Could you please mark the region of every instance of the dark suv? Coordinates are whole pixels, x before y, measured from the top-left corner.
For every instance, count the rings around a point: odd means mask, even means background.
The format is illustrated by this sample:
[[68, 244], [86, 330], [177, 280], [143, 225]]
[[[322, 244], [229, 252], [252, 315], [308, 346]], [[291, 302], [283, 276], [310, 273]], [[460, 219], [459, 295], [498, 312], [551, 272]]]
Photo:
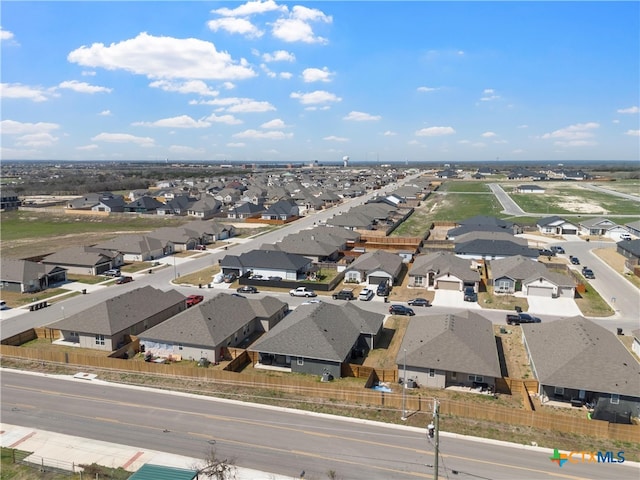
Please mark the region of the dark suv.
[[477, 294], [474, 289], [473, 287], [465, 287], [464, 292], [464, 301], [473, 302], [477, 302]]
[[390, 292], [390, 287], [387, 281], [378, 284], [377, 290], [376, 292], [378, 296], [388, 296]]
[[415, 312], [410, 308], [403, 305], [396, 304], [389, 306], [389, 313], [392, 315], [402, 315], [411, 316], [415, 315]]
[[355, 298], [354, 294], [352, 289], [343, 289], [338, 292], [334, 293], [332, 296], [333, 299], [348, 300], [354, 300]]

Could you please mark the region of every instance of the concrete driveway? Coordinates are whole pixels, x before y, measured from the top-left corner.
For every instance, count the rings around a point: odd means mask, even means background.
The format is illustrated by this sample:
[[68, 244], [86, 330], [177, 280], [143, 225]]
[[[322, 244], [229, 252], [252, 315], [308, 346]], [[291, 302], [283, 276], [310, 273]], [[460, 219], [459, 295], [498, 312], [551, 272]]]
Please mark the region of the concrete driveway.
[[435, 295], [432, 304], [433, 306], [446, 307], [451, 307], [463, 309], [481, 309], [481, 306], [476, 302], [465, 302], [463, 297], [463, 292], [459, 291], [445, 290], [435, 290]]
[[529, 306], [528, 312], [536, 315], [541, 314], [570, 317], [580, 315], [582, 314], [575, 302], [575, 300], [571, 298], [548, 298], [541, 296], [528, 296], [527, 299]]

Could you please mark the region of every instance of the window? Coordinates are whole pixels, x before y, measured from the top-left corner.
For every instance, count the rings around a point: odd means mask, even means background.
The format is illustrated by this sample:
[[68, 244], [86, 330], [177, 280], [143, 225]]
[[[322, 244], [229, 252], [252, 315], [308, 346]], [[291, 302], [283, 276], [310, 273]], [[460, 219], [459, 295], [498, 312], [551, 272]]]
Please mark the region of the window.
[[435, 377], [435, 369], [428, 369], [429, 378], [430, 377]]
[[299, 366], [303, 366], [304, 364], [304, 358], [302, 357], [297, 357], [297, 365]]
[[416, 276], [415, 278], [414, 285], [417, 286], [423, 286], [424, 284], [424, 277], [422, 276]]
[[69, 333], [70, 337], [79, 337], [79, 333], [74, 331], [70, 331]]
[[554, 394], [557, 395], [564, 395], [564, 387], [554, 387]]
[[181, 350], [183, 350], [183, 345], [179, 343], [178, 345], [178, 349]]
[[619, 404], [619, 395], [617, 394], [611, 394], [610, 401], [611, 404]]
[[105, 345], [105, 339], [104, 335], [98, 334], [96, 334], [95, 337], [95, 341], [96, 345]]
[[451, 372], [451, 378], [452, 380], [456, 380], [457, 378], [457, 372]]
[[483, 382], [483, 376], [475, 375], [469, 375], [469, 381], [474, 382]]

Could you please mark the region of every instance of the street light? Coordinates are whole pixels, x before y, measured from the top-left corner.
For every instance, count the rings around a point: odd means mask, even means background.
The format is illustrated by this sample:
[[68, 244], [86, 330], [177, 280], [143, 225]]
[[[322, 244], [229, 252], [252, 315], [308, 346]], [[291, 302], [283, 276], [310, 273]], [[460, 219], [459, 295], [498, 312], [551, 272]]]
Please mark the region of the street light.
[[401, 420], [406, 421], [407, 417], [406, 404], [406, 397], [407, 379], [406, 374], [407, 376], [406, 367], [406, 355], [407, 351], [405, 347], [404, 352], [404, 368], [402, 388], [402, 415]]

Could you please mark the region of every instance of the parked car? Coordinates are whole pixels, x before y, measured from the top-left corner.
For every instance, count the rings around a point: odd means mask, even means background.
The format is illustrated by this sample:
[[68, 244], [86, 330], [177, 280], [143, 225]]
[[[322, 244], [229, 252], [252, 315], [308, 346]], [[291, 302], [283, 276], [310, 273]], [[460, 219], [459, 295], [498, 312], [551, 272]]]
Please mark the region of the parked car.
[[477, 294], [474, 289], [474, 287], [465, 287], [463, 297], [464, 301], [473, 302], [477, 302], [478, 298], [477, 299]]
[[564, 254], [565, 252], [564, 248], [560, 246], [552, 246], [550, 247], [551, 251], [552, 251], [557, 254]]
[[121, 284], [128, 283], [133, 281], [133, 278], [130, 276], [120, 276], [116, 281], [115, 283], [117, 284]]
[[622, 233], [621, 235], [620, 233], [620, 240], [628, 241], [632, 240], [632, 238], [630, 234], [626, 233]]
[[112, 277], [120, 277], [121, 275], [120, 269], [115, 268], [113, 269], [109, 269], [102, 273], [102, 275]]
[[256, 275], [252, 275], [251, 278], [251, 279], [258, 280], [264, 280], [264, 279], [263, 275], [257, 274]]
[[541, 318], [533, 316], [527, 313], [517, 313], [515, 314], [506, 314], [506, 320], [507, 324], [512, 325], [519, 325], [522, 323], [541, 323]]
[[186, 307], [190, 307], [202, 302], [205, 298], [201, 295], [189, 295], [186, 299]]
[[270, 276], [269, 275], [268, 280], [275, 281], [281, 281], [282, 279], [282, 277], [280, 276]]
[[316, 297], [317, 295], [314, 291], [306, 287], [302, 286], [301, 286], [291, 290], [289, 292], [291, 296], [304, 297]]
[[572, 256], [570, 256], [570, 260], [571, 264], [576, 265], [580, 265], [580, 261], [578, 257]]
[[427, 307], [431, 306], [430, 301], [424, 298], [415, 298], [408, 301], [408, 305], [413, 306], [420, 306]]
[[258, 291], [256, 287], [248, 285], [244, 285], [246, 286], [238, 287], [236, 291], [239, 293], [247, 293], [251, 294], [258, 293]]
[[367, 301], [371, 300], [374, 296], [375, 295], [372, 289], [366, 288], [359, 293], [358, 299], [363, 301]]
[[595, 275], [593, 271], [589, 268], [585, 266], [585, 267], [582, 268], [582, 275], [587, 279], [595, 279]]
[[353, 300], [355, 299], [355, 295], [353, 293], [353, 289], [343, 289], [331, 295], [333, 299], [348, 300]]
[[237, 275], [234, 273], [228, 273], [224, 275], [223, 279], [225, 283], [232, 283], [237, 279]]
[[207, 250], [207, 247], [205, 245], [199, 244], [200, 245], [196, 245], [195, 249], [198, 250], [203, 251]]
[[554, 256], [557, 254], [553, 251], [548, 249], [539, 249], [538, 252], [540, 256], [544, 256], [551, 257], [549, 256]]
[[387, 280], [378, 284], [376, 294], [379, 296], [388, 296], [390, 292], [391, 289]]
[[410, 308], [403, 305], [395, 304], [394, 304], [389, 307], [389, 313], [392, 315], [402, 315], [411, 316], [415, 315], [415, 312]]

